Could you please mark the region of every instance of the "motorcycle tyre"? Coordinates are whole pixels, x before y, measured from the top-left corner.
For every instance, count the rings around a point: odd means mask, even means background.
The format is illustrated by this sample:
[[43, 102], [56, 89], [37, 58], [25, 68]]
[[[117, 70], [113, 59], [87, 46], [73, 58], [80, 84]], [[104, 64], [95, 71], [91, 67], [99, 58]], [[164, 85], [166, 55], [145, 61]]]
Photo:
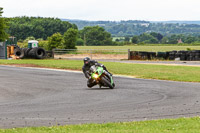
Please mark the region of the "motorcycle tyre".
[[114, 89], [114, 86], [104, 77], [101, 78], [101, 79], [103, 83], [109, 87], [110, 89]]

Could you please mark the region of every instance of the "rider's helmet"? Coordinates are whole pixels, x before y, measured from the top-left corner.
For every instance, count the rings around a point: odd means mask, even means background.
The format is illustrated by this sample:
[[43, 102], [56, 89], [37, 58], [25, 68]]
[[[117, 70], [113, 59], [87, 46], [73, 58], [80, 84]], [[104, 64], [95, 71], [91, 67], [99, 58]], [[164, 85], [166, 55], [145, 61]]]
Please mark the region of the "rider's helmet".
[[83, 60], [85, 65], [88, 65], [90, 61], [90, 58], [89, 57], [85, 57]]

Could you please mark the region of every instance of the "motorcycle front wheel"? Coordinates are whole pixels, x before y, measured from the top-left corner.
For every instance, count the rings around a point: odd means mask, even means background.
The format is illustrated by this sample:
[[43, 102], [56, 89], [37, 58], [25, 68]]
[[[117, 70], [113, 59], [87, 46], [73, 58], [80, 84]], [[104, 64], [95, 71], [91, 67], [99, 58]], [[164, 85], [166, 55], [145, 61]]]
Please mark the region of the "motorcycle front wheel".
[[110, 88], [111, 89], [115, 88], [114, 87], [111, 83], [112, 82], [108, 81], [105, 77], [102, 77], [101, 79], [103, 83], [104, 84]]

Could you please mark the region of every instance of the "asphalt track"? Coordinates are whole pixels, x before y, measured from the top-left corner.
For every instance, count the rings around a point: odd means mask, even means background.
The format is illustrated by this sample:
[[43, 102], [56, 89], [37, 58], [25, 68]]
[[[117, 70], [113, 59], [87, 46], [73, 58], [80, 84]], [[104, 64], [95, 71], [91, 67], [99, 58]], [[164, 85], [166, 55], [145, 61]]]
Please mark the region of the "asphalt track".
[[121, 77], [114, 77], [116, 88], [114, 89], [103, 88], [101, 89], [97, 86], [93, 88], [87, 88], [85, 79], [82, 73], [76, 72], [60, 71], [31, 68], [24, 68], [4, 66], [0, 66], [0, 128], [27, 127], [61, 125], [72, 124], [93, 123], [117, 122], [146, 120], [168, 118], [187, 117], [200, 115], [200, 83], [191, 83], [167, 81], [138, 79]]

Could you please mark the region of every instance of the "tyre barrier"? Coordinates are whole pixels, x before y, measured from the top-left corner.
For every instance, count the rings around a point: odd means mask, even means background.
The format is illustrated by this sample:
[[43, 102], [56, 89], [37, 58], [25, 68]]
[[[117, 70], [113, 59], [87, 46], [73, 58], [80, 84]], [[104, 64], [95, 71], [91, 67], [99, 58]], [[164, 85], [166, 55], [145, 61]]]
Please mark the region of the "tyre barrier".
[[38, 47], [36, 48], [23, 48], [19, 49], [21, 48], [16, 48], [14, 51], [15, 56], [19, 57], [21, 59], [25, 58], [40, 59], [44, 59], [46, 56], [46, 51], [42, 48]]
[[188, 51], [180, 50], [182, 51], [176, 51], [160, 52], [152, 52], [136, 51], [130, 51], [130, 59], [133, 60], [147, 60], [158, 59], [173, 60], [190, 61], [200, 61], [200, 50], [196, 50]]
[[137, 51], [130, 51], [130, 59], [133, 60], [149, 60], [157, 58], [156, 57], [156, 52], [151, 52]]
[[19, 48], [15, 48], [14, 51], [14, 55], [21, 59], [23, 59], [25, 56], [25, 54], [23, 50]]

